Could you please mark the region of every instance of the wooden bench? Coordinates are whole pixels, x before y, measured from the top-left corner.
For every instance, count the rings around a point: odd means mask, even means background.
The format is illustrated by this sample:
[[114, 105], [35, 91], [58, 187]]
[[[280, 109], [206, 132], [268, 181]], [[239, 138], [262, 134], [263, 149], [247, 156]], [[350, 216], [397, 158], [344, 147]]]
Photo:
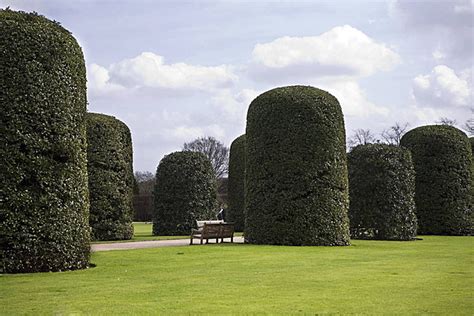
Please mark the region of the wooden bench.
[[216, 239], [216, 243], [218, 243], [220, 238], [223, 243], [225, 238], [231, 238], [231, 242], [233, 242], [234, 227], [234, 223], [225, 223], [222, 221], [197, 221], [198, 229], [192, 229], [190, 240], [190, 245], [194, 244], [193, 243], [193, 239], [200, 239], [200, 244], [203, 244], [203, 240], [206, 240], [206, 245], [210, 239]]

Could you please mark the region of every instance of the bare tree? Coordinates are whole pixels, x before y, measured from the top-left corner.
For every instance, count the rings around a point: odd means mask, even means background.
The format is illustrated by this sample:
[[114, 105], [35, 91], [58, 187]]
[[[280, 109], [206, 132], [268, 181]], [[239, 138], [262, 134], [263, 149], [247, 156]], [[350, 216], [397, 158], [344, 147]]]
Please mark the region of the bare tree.
[[155, 178], [155, 176], [152, 172], [146, 171], [136, 171], [134, 174], [135, 178], [138, 183], [144, 182]]
[[458, 123], [457, 122], [456, 120], [445, 117], [441, 117], [438, 121], [435, 122], [442, 125], [447, 125], [454, 126]]
[[148, 171], [138, 171], [134, 173], [135, 181], [137, 186], [138, 192], [135, 192], [135, 194], [140, 195], [152, 195], [153, 193], [155, 182], [155, 175], [152, 173]]
[[474, 119], [470, 118], [472, 119], [467, 120], [465, 124], [464, 128], [467, 132], [470, 135], [474, 135]]
[[350, 150], [358, 145], [363, 145], [378, 142], [378, 141], [369, 129], [355, 129], [353, 134], [348, 140], [348, 144]]
[[[467, 120], [464, 126], [464, 128], [469, 135], [474, 135], [474, 118], [472, 115], [471, 118]], [[474, 108], [471, 108], [471, 112], [473, 116], [474, 114]]]
[[400, 145], [400, 141], [402, 137], [405, 133], [409, 125], [408, 123], [401, 124], [397, 122], [395, 124], [388, 129], [382, 131], [381, 136], [382, 138], [386, 143], [398, 146]]
[[225, 147], [221, 142], [212, 137], [201, 137], [189, 143], [185, 143], [183, 146], [183, 151], [191, 151], [200, 152], [206, 155], [210, 160], [217, 178], [222, 178], [228, 172], [228, 168], [229, 148]]

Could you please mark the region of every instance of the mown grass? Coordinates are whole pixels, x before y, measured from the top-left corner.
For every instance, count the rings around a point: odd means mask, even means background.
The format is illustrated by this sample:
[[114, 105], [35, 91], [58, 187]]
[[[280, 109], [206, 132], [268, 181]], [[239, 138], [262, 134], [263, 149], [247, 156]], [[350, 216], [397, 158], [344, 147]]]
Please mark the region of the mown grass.
[[297, 313], [372, 314], [408, 314], [471, 315], [474, 308], [473, 294], [474, 290], [474, 254], [472, 237], [452, 237], [424, 236], [422, 240], [410, 242], [354, 241], [351, 247], [294, 247], [229, 244], [160, 248], [124, 251], [95, 252], [91, 260], [98, 266], [89, 270], [55, 273], [3, 275], [0, 280], [0, 315], [29, 314], [192, 314], [293, 314]]

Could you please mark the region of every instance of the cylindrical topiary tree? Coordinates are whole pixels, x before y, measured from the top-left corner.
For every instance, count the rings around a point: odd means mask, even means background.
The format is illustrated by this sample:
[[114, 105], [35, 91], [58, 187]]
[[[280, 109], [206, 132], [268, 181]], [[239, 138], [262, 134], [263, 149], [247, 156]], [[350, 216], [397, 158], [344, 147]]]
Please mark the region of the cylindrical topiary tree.
[[58, 24], [34, 13], [15, 12], [10, 10], [0, 10], [0, 127], [2, 167], [0, 171], [0, 208], [1, 272], [7, 273], [53, 271], [85, 268], [89, 265], [90, 241], [88, 216], [89, 208], [87, 182], [86, 139], [86, 72], [82, 50], [72, 35]]
[[349, 213], [351, 237], [363, 239], [396, 240], [412, 240], [416, 237], [417, 223], [415, 212], [415, 174], [410, 152], [407, 149], [392, 145], [380, 144], [369, 144], [355, 147], [348, 155], [348, 161], [350, 201]]
[[208, 220], [216, 217], [217, 212], [216, 181], [214, 172], [210, 161], [204, 154], [197, 152], [186, 151], [182, 152], [174, 152], [164, 157], [157, 168], [154, 198], [153, 231], [153, 235], [188, 235], [195, 224], [195, 220]]
[[346, 245], [350, 244], [348, 214], [348, 184], [345, 145], [345, 132], [342, 111], [336, 98], [323, 90], [307, 86], [291, 86], [271, 90], [257, 97], [250, 105], [247, 117], [246, 139], [247, 143], [246, 182], [246, 222], [245, 235], [248, 242], [259, 244], [303, 245]]
[[245, 134], [235, 139], [232, 143], [230, 148], [229, 165], [229, 177], [228, 188], [229, 206], [227, 216], [229, 222], [234, 222], [236, 231], [244, 231], [245, 217], [244, 211], [245, 207], [245, 165], [246, 143]]
[[88, 163], [90, 206], [90, 217], [89, 222], [92, 229], [92, 238], [96, 240], [116, 240], [131, 239], [133, 235], [132, 219], [133, 215], [132, 203], [134, 179], [133, 172], [133, 159], [131, 135], [128, 126], [114, 117], [102, 114], [88, 113], [87, 118]]
[[411, 150], [416, 174], [416, 190], [415, 201], [419, 228], [418, 233], [423, 234], [456, 235], [471, 235], [473, 231], [473, 208], [471, 195], [473, 191], [473, 160], [470, 145], [468, 138], [463, 132], [454, 127], [446, 125], [434, 125], [415, 128], [404, 135], [401, 140], [401, 145]]

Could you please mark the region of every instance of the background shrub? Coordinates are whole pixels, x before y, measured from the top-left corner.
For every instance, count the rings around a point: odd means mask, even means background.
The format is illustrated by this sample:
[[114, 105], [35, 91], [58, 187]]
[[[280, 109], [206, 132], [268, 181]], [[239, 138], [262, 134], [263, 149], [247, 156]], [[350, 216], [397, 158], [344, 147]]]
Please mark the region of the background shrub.
[[131, 135], [128, 127], [122, 122], [114, 117], [102, 114], [88, 113], [87, 118], [88, 163], [90, 205], [90, 225], [92, 229], [92, 238], [96, 240], [114, 240], [131, 239], [133, 235], [132, 219], [133, 215], [132, 203], [134, 179], [133, 174], [133, 159]]
[[444, 125], [434, 125], [415, 128], [404, 135], [401, 141], [401, 145], [410, 149], [412, 155], [416, 173], [416, 193], [415, 198], [419, 228], [418, 233], [423, 234], [456, 235], [471, 235], [473, 230], [472, 194], [473, 178], [473, 166], [472, 155], [469, 141], [466, 135], [455, 127]]
[[250, 243], [263, 244], [304, 245], [348, 245], [350, 241], [349, 237], [348, 208], [348, 187], [345, 142], [345, 132], [342, 111], [336, 98], [323, 90], [306, 86], [290, 86], [271, 90], [257, 97], [251, 104], [248, 111], [246, 135], [247, 145], [246, 186], [246, 238]]
[[245, 161], [246, 141], [245, 134], [237, 138], [233, 141], [230, 148], [229, 169], [229, 187], [228, 191], [229, 197], [229, 206], [227, 216], [227, 220], [230, 222], [234, 222], [236, 231], [244, 231], [245, 216], [244, 212], [245, 206]]
[[88, 215], [89, 208], [87, 186], [86, 141], [86, 71], [82, 52], [74, 37], [57, 23], [35, 14], [0, 9], [0, 127], [2, 167], [0, 171], [0, 212], [1, 272], [35, 272], [85, 268], [89, 265], [90, 241]]
[[154, 198], [155, 197], [153, 220], [153, 235], [186, 235], [190, 234], [191, 228], [195, 226], [195, 220], [201, 220], [214, 219], [217, 214], [216, 183], [215, 175], [210, 161], [204, 154], [197, 152], [186, 151], [184, 152], [174, 152], [164, 157], [157, 168]]
[[351, 234], [351, 238], [397, 240], [411, 240], [416, 237], [417, 223], [415, 212], [415, 174], [410, 152], [406, 149], [394, 145], [378, 144], [369, 144], [355, 147], [348, 155], [349, 184], [350, 200], [349, 214]]

